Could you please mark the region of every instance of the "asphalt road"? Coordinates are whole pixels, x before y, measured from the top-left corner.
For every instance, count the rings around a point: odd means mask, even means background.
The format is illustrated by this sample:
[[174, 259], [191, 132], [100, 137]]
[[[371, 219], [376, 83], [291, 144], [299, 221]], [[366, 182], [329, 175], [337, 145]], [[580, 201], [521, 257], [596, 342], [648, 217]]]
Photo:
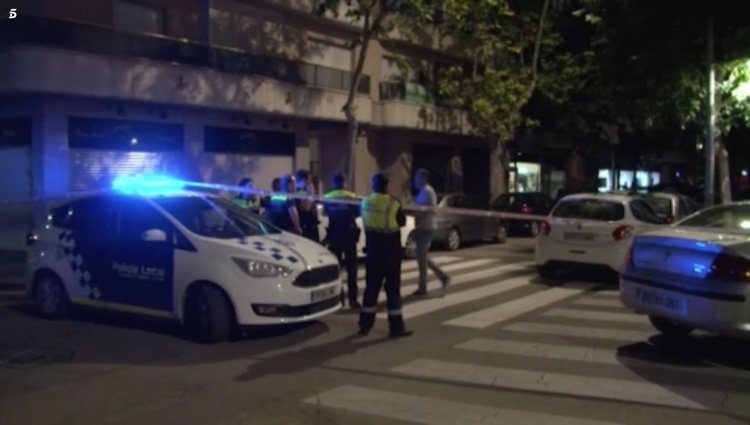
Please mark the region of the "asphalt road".
[[[531, 264], [531, 239], [511, 239], [508, 244], [478, 246], [453, 253], [438, 252], [433, 254], [451, 273], [454, 281], [443, 298], [435, 282], [429, 299], [407, 299], [403, 310], [414, 337], [393, 341], [387, 339], [387, 326], [382, 316], [369, 337], [356, 337], [356, 315], [347, 310], [310, 325], [252, 331], [238, 341], [212, 346], [198, 345], [182, 338], [175, 326], [121, 316], [80, 313], [70, 320], [55, 322], [35, 318], [28, 305], [18, 298], [0, 297], [0, 424], [408, 424], [735, 424], [750, 421], [750, 344], [701, 334], [679, 341], [657, 336], [644, 317], [629, 313], [619, 305], [616, 288], [608, 277], [582, 271], [555, 282], [537, 279]], [[415, 280], [414, 263], [404, 264], [404, 293], [411, 293]]]

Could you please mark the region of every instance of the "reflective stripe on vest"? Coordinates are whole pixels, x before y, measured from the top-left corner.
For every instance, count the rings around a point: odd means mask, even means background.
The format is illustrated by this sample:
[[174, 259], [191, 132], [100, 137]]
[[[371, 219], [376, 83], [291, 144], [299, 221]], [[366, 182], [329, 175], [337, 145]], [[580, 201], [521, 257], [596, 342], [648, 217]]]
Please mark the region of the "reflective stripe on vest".
[[394, 233], [399, 231], [397, 216], [400, 204], [397, 200], [387, 195], [375, 193], [363, 199], [362, 203], [361, 212], [364, 228], [369, 231], [388, 233]]
[[356, 198], [356, 194], [352, 192], [345, 190], [338, 189], [330, 191], [324, 195], [324, 198], [328, 199], [341, 198]]

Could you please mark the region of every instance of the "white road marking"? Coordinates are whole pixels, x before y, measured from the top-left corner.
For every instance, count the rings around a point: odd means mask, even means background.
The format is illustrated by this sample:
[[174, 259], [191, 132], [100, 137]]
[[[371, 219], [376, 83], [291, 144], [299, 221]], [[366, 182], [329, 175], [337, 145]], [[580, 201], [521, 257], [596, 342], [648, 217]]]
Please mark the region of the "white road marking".
[[[403, 311], [404, 318], [413, 318], [447, 308], [453, 306], [509, 291], [530, 284], [530, 275], [524, 275], [519, 277], [514, 278], [479, 287], [474, 289], [452, 293], [445, 297], [437, 298], [430, 298], [404, 306]], [[514, 268], [506, 265], [504, 270], [493, 269], [476, 272], [461, 276], [453, 281], [452, 287], [454, 286], [492, 277], [504, 271], [513, 271]], [[409, 293], [411, 288], [407, 287], [402, 288], [402, 294]], [[380, 313], [378, 317], [384, 318], [388, 316], [384, 313]], [[517, 266], [514, 270], [524, 270]], [[416, 290], [416, 284], [411, 287]]]
[[619, 299], [599, 298], [580, 298], [582, 299], [575, 300], [572, 304], [583, 306], [597, 307], [616, 308], [624, 308], [623, 304]]
[[414, 377], [445, 380], [453, 382], [484, 385], [494, 387], [534, 391], [566, 396], [581, 396], [602, 399], [699, 410], [712, 410], [746, 416], [750, 415], [750, 394], [736, 393], [690, 387], [668, 386], [647, 382], [591, 377], [586, 376], [511, 369], [425, 359], [418, 359], [409, 363], [393, 368], [392, 372]]
[[482, 329], [501, 322], [509, 320], [532, 311], [580, 294], [585, 290], [579, 289], [556, 287], [539, 291], [530, 295], [468, 314], [448, 321], [444, 322], [445, 325], [457, 326]]
[[516, 424], [540, 425], [545, 424], [568, 425], [604, 425], [613, 423], [564, 416], [493, 407], [425, 397], [348, 385], [344, 385], [322, 393], [304, 400], [305, 403], [324, 407], [333, 408], [395, 420], [424, 424], [446, 425], [463, 424], [501, 425]]
[[690, 366], [680, 366], [637, 359], [620, 354], [617, 349], [595, 348], [580, 346], [537, 343], [477, 338], [458, 344], [455, 348], [464, 350], [513, 355], [559, 360], [577, 361], [601, 364], [623, 366], [645, 369], [658, 369], [676, 371], [680, 373], [685, 373], [701, 375], [726, 376], [736, 377], [740, 375], [749, 376], [747, 372], [725, 368]]
[[[436, 257], [431, 257], [436, 264], [441, 265], [457, 262], [465, 259], [461, 257], [447, 256], [438, 256]], [[406, 260], [402, 262], [402, 268], [401, 266], [402, 273], [409, 272], [417, 270], [418, 266], [416, 260]], [[364, 281], [365, 277], [365, 266], [360, 264], [358, 268], [358, 281]], [[493, 259], [493, 261], [497, 261], [497, 259]]]
[[649, 320], [647, 316], [635, 314], [636, 313], [625, 313], [605, 312], [558, 308], [545, 313], [543, 314], [546, 316], [588, 320], [597, 321], [628, 323], [648, 324]]
[[655, 331], [651, 332], [616, 329], [596, 327], [586, 327], [539, 323], [523, 322], [519, 322], [507, 326], [502, 329], [508, 331], [524, 333], [543, 334], [559, 336], [592, 339], [610, 340], [630, 342], [639, 342], [647, 340], [658, 332]]
[[591, 293], [598, 296], [607, 297], [617, 297], [621, 296], [619, 290], [601, 290]]
[[[464, 261], [451, 264], [450, 265], [441, 267], [443, 271], [449, 274], [467, 269], [474, 268], [498, 262], [494, 259], [476, 259], [474, 260]], [[414, 271], [401, 274], [401, 280], [403, 281], [416, 278], [419, 276], [419, 270]], [[428, 277], [433, 277], [428, 280], [428, 286], [432, 283], [439, 282], [438, 278], [435, 278], [431, 271], [428, 270]], [[364, 281], [366, 278], [366, 274], [360, 278], [360, 289], [364, 289]]]

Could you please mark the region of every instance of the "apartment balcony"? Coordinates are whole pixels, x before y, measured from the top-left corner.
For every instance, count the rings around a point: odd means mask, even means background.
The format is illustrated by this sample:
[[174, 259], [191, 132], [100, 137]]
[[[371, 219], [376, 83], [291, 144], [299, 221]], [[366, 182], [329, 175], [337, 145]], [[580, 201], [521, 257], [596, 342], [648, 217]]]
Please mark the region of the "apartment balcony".
[[380, 101], [374, 105], [373, 123], [380, 126], [413, 129], [461, 134], [470, 134], [470, 129], [466, 113], [437, 96], [427, 87], [418, 84], [401, 82], [380, 82]]
[[[76, 95], [233, 109], [253, 110], [343, 121], [341, 110], [352, 78], [349, 72], [273, 56], [249, 54], [243, 51], [221, 48], [163, 36], [131, 33], [92, 25], [42, 18], [27, 17], [0, 21], [0, 77], [0, 92], [28, 92]], [[355, 105], [366, 123], [372, 114], [372, 103], [369, 97], [370, 77], [362, 76]]]

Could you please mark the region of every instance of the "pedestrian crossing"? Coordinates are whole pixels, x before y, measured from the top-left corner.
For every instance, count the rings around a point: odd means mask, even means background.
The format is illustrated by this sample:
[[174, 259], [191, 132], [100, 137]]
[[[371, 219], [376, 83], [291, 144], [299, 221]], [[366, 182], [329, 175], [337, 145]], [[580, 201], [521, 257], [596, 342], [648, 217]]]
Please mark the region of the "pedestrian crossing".
[[[703, 362], [690, 361], [696, 353], [687, 353], [652, 342], [658, 332], [651, 327], [647, 317], [630, 312], [622, 306], [617, 289], [604, 289], [595, 282], [556, 282], [554, 286], [539, 280], [528, 262], [504, 264], [499, 260], [462, 267], [455, 261], [443, 260], [446, 267], [451, 266], [453, 281], [446, 295], [407, 300], [403, 309], [405, 320], [418, 334], [401, 344], [415, 343], [426, 326], [447, 330], [465, 329], [465, 333], [449, 333], [457, 339], [442, 349], [416, 350], [413, 358], [394, 358], [391, 363], [378, 365], [375, 371], [362, 367], [362, 371], [401, 381], [409, 380], [410, 386], [355, 383], [324, 389], [301, 400], [307, 406], [378, 418], [377, 423], [400, 422], [430, 424], [478, 423], [581, 424], [612, 424], [624, 417], [593, 414], [587, 409], [560, 410], [541, 405], [537, 408], [518, 406], [504, 398], [508, 391], [517, 391], [537, 397], [554, 397], [557, 403], [634, 403], [648, 408], [669, 409], [673, 412], [700, 411], [750, 419], [750, 372]], [[458, 391], [492, 391], [496, 396], [491, 403], [485, 398], [473, 403], [470, 397], [451, 397], [452, 392], [441, 390], [419, 391], [437, 386], [453, 386]], [[401, 291], [406, 297], [417, 285], [407, 281]], [[414, 321], [427, 316], [434, 320]], [[386, 318], [382, 311], [377, 317]]]

